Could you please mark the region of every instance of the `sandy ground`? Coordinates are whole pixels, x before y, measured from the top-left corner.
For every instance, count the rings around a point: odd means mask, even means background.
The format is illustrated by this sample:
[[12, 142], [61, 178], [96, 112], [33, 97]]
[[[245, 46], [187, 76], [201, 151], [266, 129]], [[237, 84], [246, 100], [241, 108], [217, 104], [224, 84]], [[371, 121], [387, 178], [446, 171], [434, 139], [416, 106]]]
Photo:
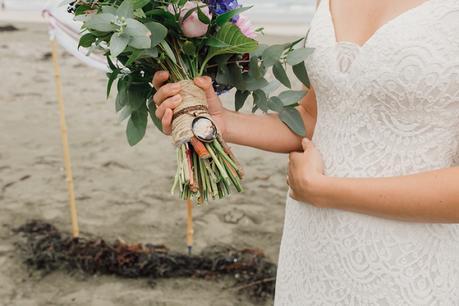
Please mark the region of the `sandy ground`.
[[[44, 219], [70, 232], [57, 109], [55, 99], [52, 64], [45, 55], [49, 50], [46, 25], [40, 24], [15, 24], [21, 31], [0, 33], [0, 196], [0, 305], [28, 306], [37, 305], [131, 305], [203, 306], [252, 305], [245, 297], [225, 289], [231, 282], [212, 282], [196, 280], [161, 280], [155, 288], [150, 288], [145, 280], [128, 280], [111, 277], [90, 277], [78, 274], [70, 275], [60, 271], [46, 276], [27, 270], [14, 250], [11, 228], [33, 218]], [[149, 242], [166, 245], [174, 250], [185, 251], [185, 206], [168, 192], [175, 169], [174, 149], [169, 139], [150, 126], [146, 139], [134, 148], [129, 147], [124, 137], [124, 123], [119, 123], [115, 114], [113, 101], [105, 101], [105, 76], [83, 65], [67, 54], [63, 54], [61, 60], [68, 125], [81, 227], [83, 234], [90, 233], [111, 240], [119, 237], [129, 242]], [[208, 245], [227, 244], [240, 248], [261, 248], [272, 261], [277, 259], [282, 230], [286, 190], [286, 156], [267, 153], [247, 148], [234, 147], [246, 170], [245, 193], [235, 194], [229, 199], [195, 209], [195, 250], [199, 251]], [[281, 38], [269, 37], [269, 41], [277, 41]], [[231, 95], [224, 99], [231, 105]]]

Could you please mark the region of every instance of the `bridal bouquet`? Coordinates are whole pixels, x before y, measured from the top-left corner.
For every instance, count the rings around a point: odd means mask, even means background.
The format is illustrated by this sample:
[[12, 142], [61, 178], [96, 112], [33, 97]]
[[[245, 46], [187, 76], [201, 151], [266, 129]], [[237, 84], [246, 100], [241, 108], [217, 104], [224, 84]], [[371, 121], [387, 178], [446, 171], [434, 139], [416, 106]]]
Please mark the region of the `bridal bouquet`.
[[[80, 46], [86, 48], [91, 52], [103, 52], [106, 56], [111, 70], [108, 74], [107, 96], [116, 80], [117, 89], [116, 108], [122, 120], [127, 119], [127, 138], [130, 145], [138, 144], [145, 135], [149, 113], [152, 121], [161, 130], [161, 124], [155, 116], [156, 106], [151, 100], [156, 90], [150, 85], [155, 71], [166, 70], [170, 72], [170, 81], [181, 83], [182, 104], [174, 111], [173, 124], [173, 140], [177, 148], [178, 167], [172, 190], [179, 188], [181, 199], [193, 199], [201, 203], [210, 199], [222, 198], [230, 194], [230, 187], [234, 186], [237, 191], [242, 191], [241, 181], [243, 174], [241, 166], [221, 136], [208, 113], [205, 93], [192, 82], [195, 77], [206, 75], [212, 78], [216, 91], [220, 94], [235, 87], [235, 109], [240, 111], [249, 96], [253, 96], [253, 112], [259, 109], [264, 112], [274, 111], [279, 113], [280, 119], [299, 135], [304, 135], [304, 125], [295, 107], [305, 92], [292, 90], [285, 68], [291, 66], [296, 77], [305, 85], [309, 85], [304, 61], [312, 50], [298, 46], [304, 39], [289, 43], [270, 46], [259, 44], [255, 38], [262, 29], [254, 29], [249, 20], [241, 13], [250, 8], [242, 6], [235, 0], [208, 0], [198, 1], [176, 0], [76, 0], [69, 5], [69, 12], [74, 14], [76, 19], [83, 22]], [[271, 96], [282, 85], [287, 88], [277, 96]], [[265, 76], [271, 71], [275, 78], [270, 83]]]

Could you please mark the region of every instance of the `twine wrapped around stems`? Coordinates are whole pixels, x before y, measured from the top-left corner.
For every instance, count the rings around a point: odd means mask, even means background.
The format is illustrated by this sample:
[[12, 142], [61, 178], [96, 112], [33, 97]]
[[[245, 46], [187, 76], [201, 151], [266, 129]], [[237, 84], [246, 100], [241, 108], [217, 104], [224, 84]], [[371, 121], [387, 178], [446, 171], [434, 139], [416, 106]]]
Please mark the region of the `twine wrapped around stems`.
[[174, 111], [174, 115], [172, 125], [172, 136], [174, 143], [178, 146], [191, 141], [191, 139], [194, 135], [192, 129], [193, 120], [197, 117], [205, 117], [212, 120], [208, 112], [208, 106], [205, 92], [200, 88], [196, 86], [192, 80], [184, 80], [179, 82], [181, 89], [180, 94], [182, 98], [182, 102]]

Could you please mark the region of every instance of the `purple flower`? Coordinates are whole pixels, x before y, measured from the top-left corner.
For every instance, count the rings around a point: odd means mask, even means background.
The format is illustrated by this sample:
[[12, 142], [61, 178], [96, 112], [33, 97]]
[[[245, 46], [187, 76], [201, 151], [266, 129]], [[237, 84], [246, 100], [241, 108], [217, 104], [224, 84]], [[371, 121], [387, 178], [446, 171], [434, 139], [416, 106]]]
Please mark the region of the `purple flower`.
[[[212, 12], [217, 15], [220, 15], [237, 8], [240, 6], [237, 0], [209, 0], [205, 1], [207, 2]], [[233, 20], [234, 22], [237, 21], [237, 17], [236, 20]]]

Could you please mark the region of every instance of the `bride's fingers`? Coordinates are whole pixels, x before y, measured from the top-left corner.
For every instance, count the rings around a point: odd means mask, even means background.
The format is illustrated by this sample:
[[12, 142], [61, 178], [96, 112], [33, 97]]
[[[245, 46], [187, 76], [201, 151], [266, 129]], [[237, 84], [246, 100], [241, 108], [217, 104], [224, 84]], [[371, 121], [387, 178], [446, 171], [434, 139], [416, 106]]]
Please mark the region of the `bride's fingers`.
[[159, 106], [163, 103], [163, 101], [179, 93], [181, 88], [180, 84], [176, 83], [170, 83], [165, 85], [158, 89], [158, 90], [153, 97], [153, 100], [156, 105]]
[[156, 110], [155, 114], [157, 118], [162, 119], [167, 109], [169, 109], [174, 110], [182, 101], [182, 99], [180, 95], [176, 95], [167, 99], [158, 106]]
[[172, 133], [172, 123], [173, 111], [170, 109], [166, 109], [166, 110], [163, 117], [162, 118], [161, 123], [162, 121], [163, 132], [164, 134], [169, 135]]
[[199, 77], [195, 78], [194, 82], [196, 86], [197, 86], [204, 90], [207, 99], [209, 104], [215, 103], [219, 103], [219, 99], [213, 87], [211, 78], [207, 76], [203, 76], [205, 77]]
[[166, 83], [169, 78], [169, 72], [167, 71], [159, 71], [155, 73], [153, 79], [153, 85], [156, 90], [158, 90]]

